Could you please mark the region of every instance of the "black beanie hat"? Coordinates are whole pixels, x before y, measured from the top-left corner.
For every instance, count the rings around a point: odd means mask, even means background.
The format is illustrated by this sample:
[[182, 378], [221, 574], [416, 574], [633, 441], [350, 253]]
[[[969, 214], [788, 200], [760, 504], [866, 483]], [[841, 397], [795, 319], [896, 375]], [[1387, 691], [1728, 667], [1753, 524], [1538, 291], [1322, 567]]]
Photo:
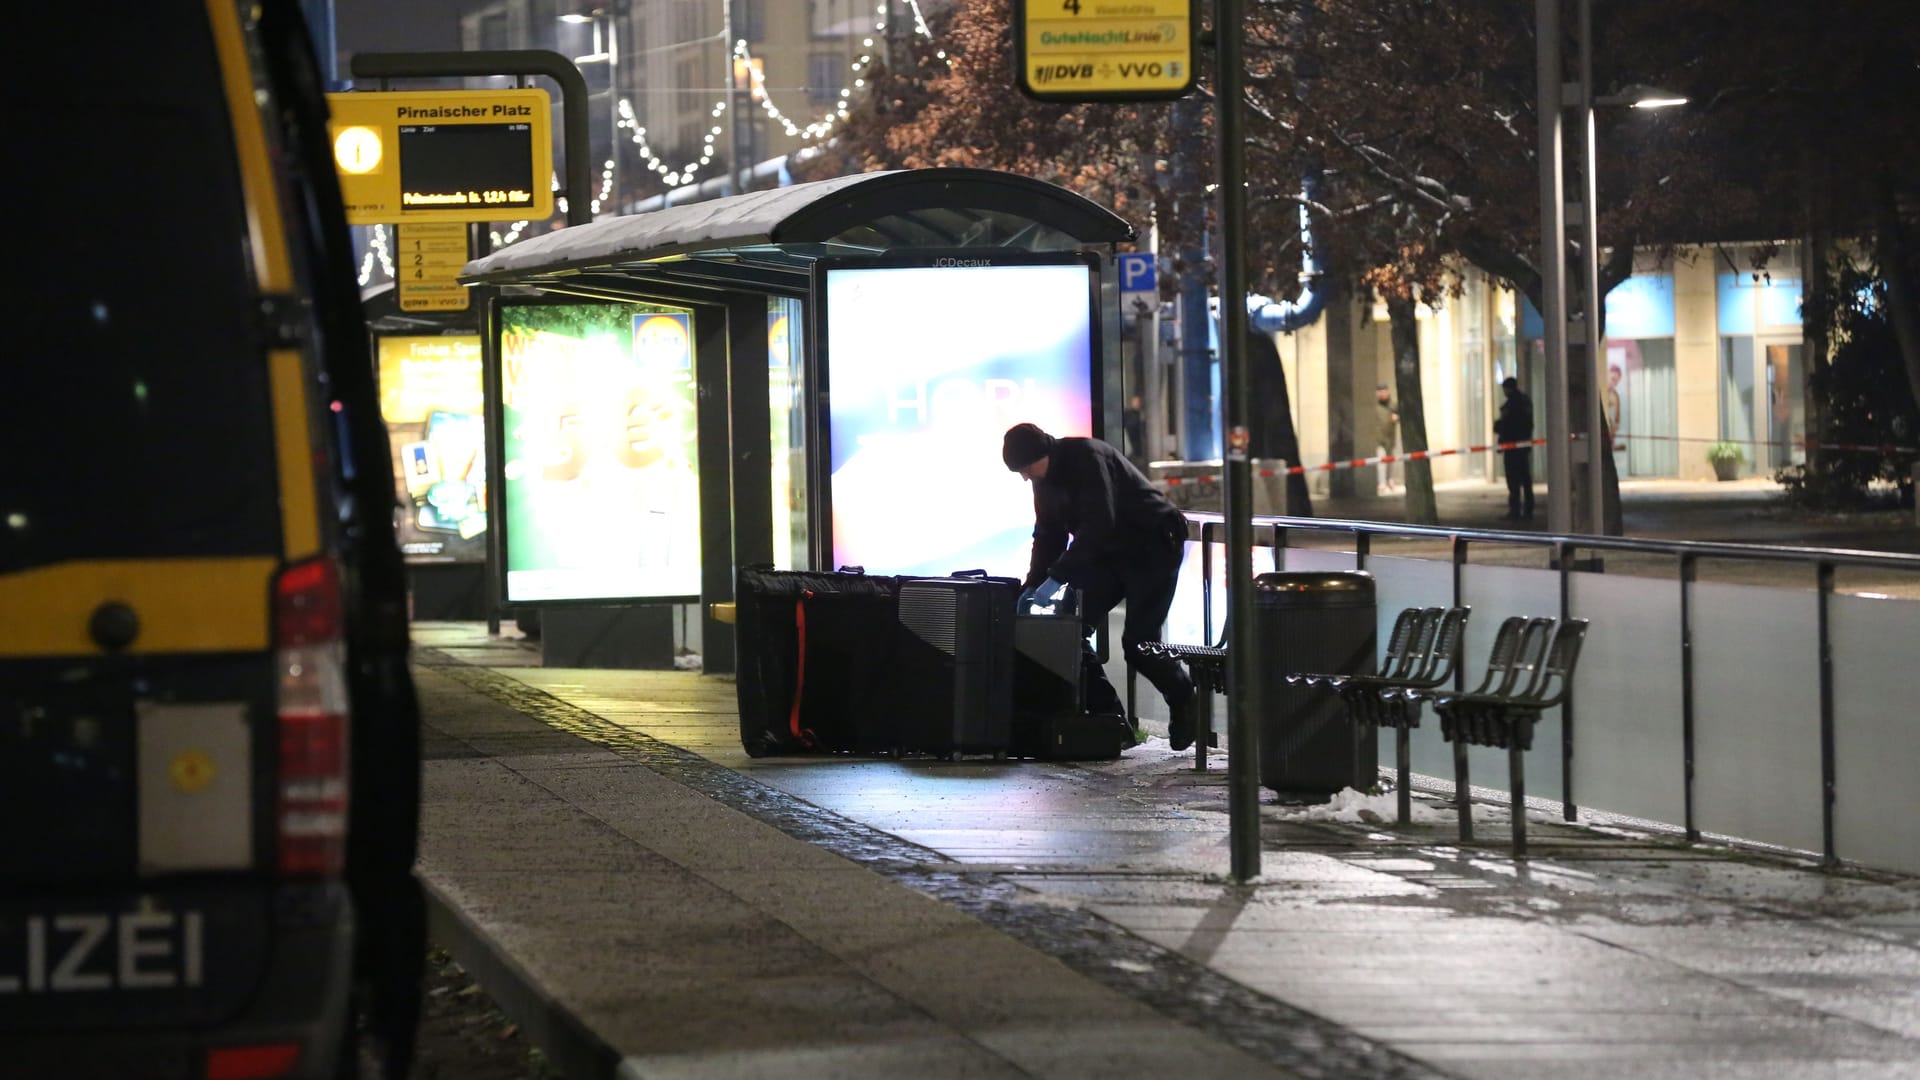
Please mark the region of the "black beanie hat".
[[1032, 423], [1020, 423], [1008, 429], [1003, 440], [1003, 460], [1009, 470], [1016, 471], [1050, 454], [1055, 439]]

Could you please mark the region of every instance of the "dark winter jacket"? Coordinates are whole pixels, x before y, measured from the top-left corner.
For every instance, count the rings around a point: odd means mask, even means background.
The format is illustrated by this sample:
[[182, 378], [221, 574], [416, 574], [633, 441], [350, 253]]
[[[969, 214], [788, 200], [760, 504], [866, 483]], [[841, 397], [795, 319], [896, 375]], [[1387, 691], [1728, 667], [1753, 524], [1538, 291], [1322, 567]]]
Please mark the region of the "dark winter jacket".
[[1033, 482], [1036, 521], [1027, 586], [1036, 585], [1048, 577], [1071, 584], [1084, 579], [1088, 568], [1112, 558], [1159, 557], [1187, 530], [1183, 516], [1117, 448], [1097, 439], [1065, 436], [1053, 442], [1046, 477]]
[[1530, 397], [1519, 390], [1507, 395], [1494, 425], [1495, 438], [1503, 442], [1530, 442], [1534, 436], [1533, 406]]

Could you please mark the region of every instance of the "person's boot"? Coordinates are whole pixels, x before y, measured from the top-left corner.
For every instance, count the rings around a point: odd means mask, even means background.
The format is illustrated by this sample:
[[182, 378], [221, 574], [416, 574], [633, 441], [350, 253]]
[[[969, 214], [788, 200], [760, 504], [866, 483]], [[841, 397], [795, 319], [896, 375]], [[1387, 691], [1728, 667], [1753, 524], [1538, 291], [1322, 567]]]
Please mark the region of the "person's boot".
[[1170, 748], [1177, 752], [1187, 750], [1193, 743], [1197, 726], [1197, 716], [1200, 699], [1200, 693], [1196, 690], [1183, 702], [1172, 706], [1169, 719], [1168, 738]]

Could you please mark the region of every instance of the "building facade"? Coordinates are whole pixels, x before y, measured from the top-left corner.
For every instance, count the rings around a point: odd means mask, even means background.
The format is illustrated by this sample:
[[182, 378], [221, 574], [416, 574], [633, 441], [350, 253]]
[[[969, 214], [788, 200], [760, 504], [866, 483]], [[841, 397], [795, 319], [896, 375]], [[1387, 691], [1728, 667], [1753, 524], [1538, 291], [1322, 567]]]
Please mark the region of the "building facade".
[[859, 89], [863, 72], [894, 50], [904, 57], [908, 37], [924, 24], [923, 12], [944, 5], [944, 0], [493, 0], [468, 6], [461, 18], [461, 42], [466, 50], [549, 49], [575, 60], [589, 86], [592, 119], [589, 152], [596, 164], [597, 210], [626, 210], [655, 193], [719, 178], [731, 179], [726, 191], [778, 182], [763, 168], [760, 182], [751, 181], [753, 166], [779, 159], [831, 134], [842, 108]]
[[[1756, 275], [1742, 246], [1684, 249], [1665, 261], [1646, 256], [1606, 299], [1606, 389], [1601, 400], [1614, 434], [1612, 453], [1622, 479], [1712, 479], [1707, 447], [1724, 440], [1742, 447], [1741, 475], [1762, 476], [1805, 459], [1805, 376], [1799, 260], [1788, 245]], [[1462, 295], [1419, 307], [1422, 391], [1429, 447], [1435, 451], [1488, 444], [1502, 398], [1501, 381], [1512, 374], [1535, 400], [1537, 432], [1545, 432], [1542, 322], [1530, 302], [1466, 267]], [[1274, 335], [1292, 395], [1303, 464], [1316, 465], [1334, 458], [1329, 422], [1335, 394], [1350, 395], [1354, 449], [1337, 456], [1368, 456], [1377, 444], [1375, 386], [1395, 384], [1391, 337], [1384, 304], [1362, 301], [1342, 310], [1334, 308], [1301, 332]], [[1498, 477], [1497, 452], [1442, 456], [1433, 462], [1435, 482]], [[1352, 371], [1327, 363], [1329, 327], [1342, 318], [1352, 342]], [[1315, 491], [1326, 492], [1330, 474], [1314, 473]]]

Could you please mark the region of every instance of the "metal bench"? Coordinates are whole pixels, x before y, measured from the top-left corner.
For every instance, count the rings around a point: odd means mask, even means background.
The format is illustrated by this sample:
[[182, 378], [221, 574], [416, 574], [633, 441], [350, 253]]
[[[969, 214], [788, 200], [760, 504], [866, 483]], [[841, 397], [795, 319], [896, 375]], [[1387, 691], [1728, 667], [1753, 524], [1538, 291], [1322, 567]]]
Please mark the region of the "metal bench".
[[[1442, 738], [1451, 743], [1503, 748], [1508, 752], [1514, 854], [1526, 855], [1523, 754], [1532, 746], [1534, 728], [1544, 711], [1559, 705], [1566, 699], [1589, 621], [1582, 619], [1555, 620], [1551, 618], [1513, 616], [1502, 622], [1490, 653], [1487, 670], [1480, 686], [1471, 691], [1415, 690], [1408, 695], [1419, 701], [1430, 701], [1440, 719]], [[1466, 814], [1467, 792], [1456, 792], [1457, 803]]]

